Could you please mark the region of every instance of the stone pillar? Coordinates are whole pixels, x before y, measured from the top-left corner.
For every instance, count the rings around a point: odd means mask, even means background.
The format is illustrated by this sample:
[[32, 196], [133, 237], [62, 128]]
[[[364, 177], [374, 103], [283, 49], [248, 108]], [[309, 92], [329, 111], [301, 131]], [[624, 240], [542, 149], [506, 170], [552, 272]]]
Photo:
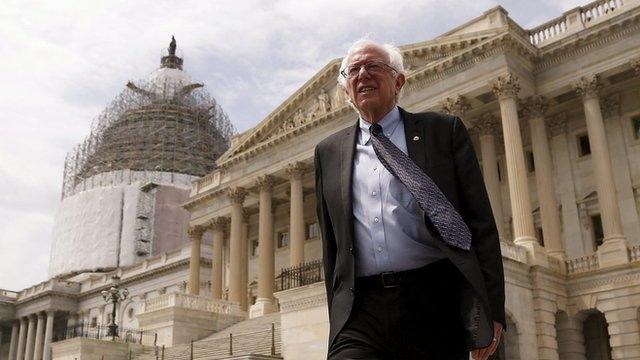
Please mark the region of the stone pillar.
[[17, 350], [17, 355], [16, 359], [21, 360], [25, 359], [24, 358], [26, 342], [27, 328], [27, 318], [22, 317], [20, 320], [19, 338]]
[[200, 289], [200, 269], [201, 247], [202, 236], [206, 230], [203, 226], [193, 226], [188, 229], [188, 233], [192, 240], [190, 263], [189, 272], [189, 295], [199, 295]]
[[33, 358], [34, 353], [35, 341], [36, 319], [35, 315], [30, 315], [28, 318], [28, 326], [26, 343], [25, 356], [25, 360], [29, 360]]
[[587, 360], [586, 356], [585, 341], [583, 331], [583, 326], [584, 316], [580, 315], [570, 316], [563, 312], [557, 315], [557, 331], [558, 351], [560, 359], [567, 360]]
[[[605, 310], [604, 314], [608, 324], [609, 342], [611, 349], [611, 354], [613, 359], [640, 359], [640, 327], [638, 321], [638, 314], [637, 307], [630, 306], [626, 301], [619, 299], [610, 304], [614, 306], [609, 310]], [[630, 295], [631, 295], [632, 291], [625, 291]]]
[[542, 271], [535, 268], [531, 272], [533, 283], [538, 285], [533, 288], [533, 304], [535, 324], [535, 329], [537, 340], [538, 359], [555, 360], [559, 360], [557, 336], [556, 329], [557, 297], [553, 293], [543, 290], [543, 287], [539, 285], [548, 285], [545, 287], [550, 287], [556, 281], [556, 277], [549, 277], [546, 270]]
[[535, 173], [538, 197], [540, 207], [542, 226], [545, 242], [545, 247], [547, 254], [562, 260], [566, 257], [562, 240], [559, 208], [556, 196], [554, 182], [553, 166], [545, 124], [545, 113], [547, 109], [546, 99], [541, 96], [536, 96], [527, 103], [526, 112], [529, 116], [529, 121], [532, 147], [535, 164]]
[[548, 263], [544, 249], [539, 244], [535, 236], [535, 231], [530, 201], [527, 176], [516, 102], [518, 93], [520, 88], [516, 77], [511, 74], [497, 78], [493, 83], [493, 90], [499, 100], [502, 126], [504, 137], [506, 161], [513, 221], [514, 237], [514, 242], [528, 249], [530, 264], [547, 266]]
[[211, 273], [212, 299], [222, 299], [223, 279], [222, 273], [223, 271], [223, 252], [225, 231], [229, 223], [229, 219], [225, 217], [218, 217], [210, 220], [210, 226], [212, 230], [213, 240], [212, 267]]
[[273, 296], [273, 289], [275, 274], [273, 227], [272, 198], [272, 188], [274, 184], [273, 178], [269, 176], [258, 177], [257, 184], [260, 190], [259, 206], [258, 253], [258, 295], [255, 304], [251, 307], [250, 318], [261, 316], [276, 311]]
[[629, 262], [626, 240], [623, 234], [622, 225], [612, 166], [598, 95], [601, 86], [597, 74], [582, 78], [574, 85], [576, 90], [582, 97], [590, 145], [595, 177], [597, 186], [598, 200], [604, 235], [604, 243], [597, 249], [600, 267], [604, 267], [627, 263]]
[[503, 212], [501, 190], [495, 143], [495, 134], [498, 123], [494, 116], [490, 113], [486, 113], [480, 118], [476, 120], [474, 127], [478, 131], [480, 141], [483, 175], [496, 225], [498, 230], [499, 236], [501, 240], [505, 240], [504, 217]]
[[43, 350], [43, 360], [51, 360], [51, 354], [50, 345], [52, 341], [53, 333], [54, 313], [53, 309], [46, 312], [47, 316], [45, 331]]
[[240, 304], [242, 293], [241, 289], [242, 285], [242, 278], [241, 271], [242, 263], [241, 254], [242, 228], [243, 216], [242, 205], [246, 196], [246, 189], [239, 187], [229, 189], [228, 194], [231, 204], [230, 246], [229, 285], [229, 300]]
[[15, 360], [17, 351], [18, 341], [18, 334], [20, 326], [19, 327], [19, 322], [14, 322], [12, 325], [12, 329], [11, 336], [9, 352], [9, 360]]
[[242, 225], [241, 248], [241, 285], [242, 283], [241, 292], [241, 299], [240, 306], [243, 311], [247, 311], [248, 295], [248, 248], [249, 220], [250, 216], [246, 209], [243, 209], [243, 221]]
[[302, 177], [306, 168], [302, 162], [291, 163], [287, 168], [287, 172], [290, 177], [291, 192], [290, 201], [290, 229], [289, 233], [290, 243], [290, 266], [296, 266], [304, 263], [304, 243], [305, 239], [304, 218], [303, 190]]
[[33, 360], [41, 360], [43, 353], [44, 327], [45, 319], [43, 313], [37, 313], [37, 324], [36, 329], [35, 344], [34, 355]]

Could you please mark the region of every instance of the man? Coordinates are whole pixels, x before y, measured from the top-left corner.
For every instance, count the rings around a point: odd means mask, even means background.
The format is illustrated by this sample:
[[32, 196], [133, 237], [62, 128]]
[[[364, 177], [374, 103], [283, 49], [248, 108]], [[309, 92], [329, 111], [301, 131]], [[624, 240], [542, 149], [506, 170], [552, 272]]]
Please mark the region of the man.
[[401, 52], [395, 47], [362, 40], [352, 46], [343, 60], [338, 80], [359, 115], [357, 123], [325, 139], [317, 146], [315, 156], [318, 217], [322, 235], [325, 279], [330, 322], [328, 359], [468, 359], [470, 349], [474, 359], [486, 360], [496, 351], [505, 322], [503, 269], [497, 231], [475, 153], [467, 131], [459, 118], [433, 113], [412, 114], [396, 106], [405, 79]]

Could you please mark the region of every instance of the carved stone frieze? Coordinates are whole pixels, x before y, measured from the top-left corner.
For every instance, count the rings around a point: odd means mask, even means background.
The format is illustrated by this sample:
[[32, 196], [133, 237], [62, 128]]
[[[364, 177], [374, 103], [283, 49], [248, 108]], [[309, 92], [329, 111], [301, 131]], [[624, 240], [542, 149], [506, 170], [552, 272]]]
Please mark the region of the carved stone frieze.
[[517, 98], [518, 93], [520, 90], [519, 80], [516, 76], [511, 73], [499, 77], [492, 82], [492, 89], [494, 93], [499, 100], [510, 98]]
[[238, 204], [242, 204], [247, 194], [247, 192], [245, 188], [241, 187], [233, 187], [228, 189], [227, 194], [231, 202], [231, 203]]
[[444, 112], [450, 115], [461, 117], [463, 118], [466, 112], [471, 108], [467, 100], [464, 96], [458, 95], [452, 98], [447, 97], [441, 105], [443, 112]]
[[525, 116], [534, 118], [537, 117], [544, 117], [548, 108], [548, 103], [545, 97], [540, 95], [538, 95], [530, 98], [525, 102], [523, 108], [523, 112]]
[[583, 77], [579, 80], [573, 84], [573, 86], [577, 93], [584, 98], [588, 98], [597, 97], [599, 92], [602, 88], [602, 84], [600, 83], [598, 75], [589, 75]]
[[550, 135], [552, 137], [562, 134], [566, 133], [567, 120], [567, 116], [565, 112], [563, 112], [551, 117], [546, 119], [546, 125]]
[[481, 116], [475, 121], [473, 126], [476, 130], [479, 135], [495, 135], [498, 124], [498, 120], [492, 113], [486, 113]]

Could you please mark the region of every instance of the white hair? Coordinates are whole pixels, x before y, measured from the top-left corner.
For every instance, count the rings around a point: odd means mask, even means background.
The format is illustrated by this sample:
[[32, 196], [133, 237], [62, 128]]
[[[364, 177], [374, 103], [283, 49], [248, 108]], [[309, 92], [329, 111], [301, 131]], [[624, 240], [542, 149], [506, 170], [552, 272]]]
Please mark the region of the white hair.
[[343, 58], [337, 78], [338, 84], [344, 88], [346, 88], [346, 78], [341, 75], [341, 72], [347, 67], [350, 56], [357, 50], [364, 47], [371, 46], [379, 48], [385, 52], [389, 57], [389, 65], [395, 69], [397, 74], [405, 74], [402, 54], [399, 48], [391, 44], [381, 44], [365, 38], [366, 39], [361, 39], [353, 43], [347, 52], [347, 55]]

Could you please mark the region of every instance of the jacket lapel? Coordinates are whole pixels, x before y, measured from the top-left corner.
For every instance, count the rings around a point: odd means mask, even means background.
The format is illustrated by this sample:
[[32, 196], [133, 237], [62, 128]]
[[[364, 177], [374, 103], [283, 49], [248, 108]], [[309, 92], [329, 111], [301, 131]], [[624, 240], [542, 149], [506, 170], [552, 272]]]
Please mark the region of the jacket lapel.
[[403, 109], [399, 108], [401, 116], [403, 120], [405, 132], [406, 143], [409, 157], [424, 171], [426, 172], [426, 168], [424, 128], [416, 115], [407, 112]]
[[342, 200], [343, 209], [347, 227], [345, 228], [349, 230], [349, 237], [353, 232], [352, 180], [353, 172], [353, 165], [358, 126], [358, 122], [353, 126], [349, 127], [341, 139], [340, 156], [340, 176]]

